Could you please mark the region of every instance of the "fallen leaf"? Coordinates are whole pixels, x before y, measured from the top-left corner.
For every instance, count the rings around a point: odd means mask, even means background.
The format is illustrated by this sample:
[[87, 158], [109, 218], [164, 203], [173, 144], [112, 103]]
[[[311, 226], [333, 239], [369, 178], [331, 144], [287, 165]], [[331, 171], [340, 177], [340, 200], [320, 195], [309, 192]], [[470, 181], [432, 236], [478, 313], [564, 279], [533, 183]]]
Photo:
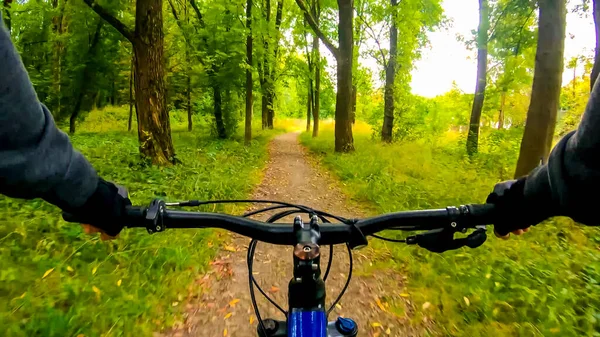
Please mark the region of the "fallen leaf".
[[97, 271], [98, 267], [97, 266], [93, 268], [92, 271], [92, 275], [96, 275], [95, 274]]
[[388, 327], [385, 332], [387, 335], [391, 335], [391, 329]]
[[230, 318], [232, 315], [231, 311], [230, 313], [226, 314], [224, 317], [225, 320]]
[[486, 279], [492, 278], [491, 277], [492, 275], [488, 273], [488, 274], [485, 275]]
[[18, 298], [22, 299], [26, 296], [27, 292], [25, 292]]
[[552, 328], [548, 330], [553, 333], [557, 333], [560, 332], [560, 328], [556, 327], [557, 328]]
[[402, 297], [408, 297], [411, 296], [407, 293], [400, 293], [399, 295]]
[[74, 270], [71, 266], [67, 266], [66, 270], [67, 268], [67, 271], [72, 272], [74, 272]]
[[53, 272], [54, 268], [50, 268], [52, 269], [47, 270], [43, 275], [42, 279], [46, 278], [47, 276]]
[[381, 323], [377, 322], [373, 322], [372, 324], [371, 322], [371, 326], [374, 328], [382, 327]]
[[467, 297], [463, 297], [464, 301], [467, 306], [470, 306], [470, 301]]
[[235, 247], [229, 245], [225, 245], [224, 248], [224, 250], [231, 252], [235, 252], [237, 251]]
[[100, 289], [95, 286], [92, 286], [92, 289], [93, 291], [96, 295], [99, 300], [101, 293]]
[[117, 286], [120, 287], [122, 283], [122, 281], [120, 278], [117, 282]]
[[223, 336], [226, 337], [228, 335], [228, 331], [226, 327], [223, 331]]
[[179, 302], [175, 301], [176, 302], [172, 302], [172, 306], [175, 307], [179, 305]]
[[337, 303], [336, 304], [336, 308], [341, 309], [342, 309], [342, 308], [341, 304]]
[[431, 303], [429, 302], [425, 302], [424, 304], [423, 302], [422, 309], [424, 310], [428, 309], [431, 305]]
[[375, 331], [377, 332], [374, 332], [372, 336], [375, 337], [379, 337], [380, 335], [380, 331]]
[[255, 319], [254, 315], [251, 315], [249, 321], [251, 325], [254, 323]]
[[241, 300], [237, 299], [233, 299], [233, 300], [229, 302], [229, 306], [231, 307], [235, 307], [235, 305]]
[[376, 301], [377, 306], [381, 309], [379, 310], [386, 311], [385, 307], [384, 307], [379, 298], [377, 298]]
[[278, 292], [280, 289], [278, 287], [274, 286], [272, 286], [269, 291], [269, 292], [274, 293]]

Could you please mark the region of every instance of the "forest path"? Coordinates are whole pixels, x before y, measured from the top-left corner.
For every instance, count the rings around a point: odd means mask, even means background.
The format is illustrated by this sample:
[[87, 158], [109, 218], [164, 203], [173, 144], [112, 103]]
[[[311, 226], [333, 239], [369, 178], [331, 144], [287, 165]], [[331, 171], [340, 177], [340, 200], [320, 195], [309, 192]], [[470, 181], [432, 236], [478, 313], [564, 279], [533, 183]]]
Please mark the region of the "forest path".
[[[205, 275], [200, 275], [197, 281], [204, 290], [187, 303], [185, 321], [177, 325], [173, 330], [157, 335], [172, 337], [255, 337], [257, 321], [250, 301], [246, 256], [249, 239], [234, 234], [212, 263], [212, 269]], [[258, 186], [253, 195], [254, 199], [269, 199], [305, 205], [334, 214], [349, 217], [359, 217], [365, 213], [355, 206], [338, 188], [335, 180], [309, 160], [306, 150], [298, 143], [298, 134], [291, 133], [277, 136], [271, 143], [269, 149], [270, 159], [267, 165], [262, 183]], [[401, 296], [404, 278], [390, 270], [379, 271], [374, 275], [354, 275], [346, 294], [330, 316], [330, 321], [339, 315], [352, 318], [357, 321], [360, 329], [359, 336], [420, 336], [425, 333], [409, 327], [410, 311], [409, 300]], [[283, 307], [287, 310], [287, 285], [292, 276], [292, 247], [259, 243], [256, 252], [253, 272], [261, 287]], [[326, 283], [328, 306], [335, 299], [345, 283], [349, 262], [345, 246], [336, 246], [330, 275]], [[256, 291], [262, 318], [285, 319], [283, 315]], [[354, 251], [354, 272], [359, 271], [363, 265], [368, 266], [371, 250]], [[322, 247], [322, 271], [325, 271], [329, 251], [328, 247]], [[389, 303], [406, 308], [402, 313], [392, 313]], [[265, 220], [270, 215], [259, 215], [256, 219]]]

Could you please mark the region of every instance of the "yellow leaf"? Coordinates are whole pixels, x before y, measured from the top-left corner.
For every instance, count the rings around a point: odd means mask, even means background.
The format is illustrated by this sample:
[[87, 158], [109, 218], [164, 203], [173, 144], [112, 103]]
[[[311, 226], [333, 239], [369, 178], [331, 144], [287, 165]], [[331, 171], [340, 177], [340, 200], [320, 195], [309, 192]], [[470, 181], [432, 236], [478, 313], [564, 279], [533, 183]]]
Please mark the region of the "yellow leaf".
[[85, 335], [83, 334], [78, 334], [77, 337], [85, 337]]
[[231, 252], [236, 252], [237, 250], [236, 251], [235, 247], [229, 245], [225, 245], [224, 248], [224, 250]]
[[488, 274], [485, 275], [486, 279], [492, 278], [491, 277], [492, 275], [488, 273]]
[[389, 326], [385, 332], [388, 336], [389, 335], [391, 334], [391, 328], [390, 330]]
[[228, 335], [228, 331], [226, 327], [223, 331], [223, 336], [226, 337]]
[[27, 292], [25, 292], [18, 298], [22, 299], [26, 296]]
[[371, 326], [374, 328], [382, 327], [381, 323], [377, 322], [373, 322], [372, 324], [371, 322]]
[[552, 328], [548, 330], [553, 333], [557, 333], [560, 332], [560, 328], [556, 327], [557, 328]]
[[175, 301], [176, 302], [172, 302], [172, 306], [175, 307], [179, 305], [179, 302]]
[[122, 283], [122, 281], [120, 278], [117, 282], [117, 286], [120, 287]]
[[92, 271], [92, 275], [96, 275], [95, 274], [97, 271], [98, 267], [97, 266], [93, 268]]
[[423, 302], [422, 309], [424, 310], [428, 309], [431, 305], [431, 303], [429, 302], [425, 302], [424, 304]]
[[381, 309], [379, 310], [386, 311], [385, 307], [384, 307], [379, 298], [377, 298], [376, 301], [377, 306]]
[[249, 320], [251, 325], [253, 324], [255, 319], [254, 315], [251, 315]]
[[235, 305], [241, 300], [237, 299], [233, 299], [233, 300], [229, 302], [229, 306], [231, 307], [235, 307]]
[[341, 304], [337, 303], [336, 304], [336, 308], [341, 310], [342, 308]]
[[52, 269], [47, 270], [43, 275], [42, 279], [46, 278], [47, 276], [53, 272], [54, 268], [50, 268]]
[[232, 315], [231, 311], [230, 313], [228, 313], [224, 316], [224, 320], [229, 319]]
[[101, 293], [100, 289], [95, 286], [93, 286], [92, 289], [96, 294], [100, 294]]
[[406, 293], [400, 293], [399, 295], [402, 297], [409, 297], [410, 295]]
[[67, 271], [72, 272], [74, 272], [74, 270], [71, 266], [67, 266], [66, 270], [67, 268]]
[[467, 297], [463, 297], [464, 301], [467, 306], [470, 306], [470, 301]]

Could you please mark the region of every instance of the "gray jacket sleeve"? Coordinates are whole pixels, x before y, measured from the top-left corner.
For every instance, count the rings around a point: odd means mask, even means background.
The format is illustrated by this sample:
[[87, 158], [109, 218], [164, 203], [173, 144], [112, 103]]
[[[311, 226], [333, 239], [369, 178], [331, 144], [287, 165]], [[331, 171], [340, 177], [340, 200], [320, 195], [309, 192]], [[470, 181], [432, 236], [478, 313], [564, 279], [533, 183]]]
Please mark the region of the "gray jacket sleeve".
[[98, 176], [88, 161], [78, 152], [74, 150], [67, 135], [57, 128], [49, 111], [38, 99], [22, 62], [16, 50], [4, 25], [0, 22], [0, 193], [11, 197], [26, 198], [41, 198], [62, 208], [71, 208], [80, 206], [85, 203], [95, 190], [98, 182]]
[[552, 151], [547, 164], [536, 169], [526, 178], [525, 191], [525, 196], [545, 203], [553, 215], [561, 215], [568, 216], [581, 223], [588, 225], [600, 225], [600, 214], [597, 210], [599, 206], [598, 201], [598, 191], [600, 191], [600, 83], [596, 81], [585, 111], [578, 129], [562, 138]]

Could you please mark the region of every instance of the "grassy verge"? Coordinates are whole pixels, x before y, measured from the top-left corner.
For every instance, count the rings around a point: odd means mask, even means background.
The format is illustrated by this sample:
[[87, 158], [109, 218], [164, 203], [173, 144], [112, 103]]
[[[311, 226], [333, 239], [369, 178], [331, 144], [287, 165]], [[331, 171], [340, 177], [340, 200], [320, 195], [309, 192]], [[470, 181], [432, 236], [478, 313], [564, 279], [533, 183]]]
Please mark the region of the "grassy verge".
[[[150, 236], [142, 230], [125, 230], [117, 241], [101, 242], [97, 238], [82, 234], [79, 226], [63, 222], [57, 209], [41, 201], [23, 201], [0, 197], [0, 330], [3, 336], [147, 336], [181, 319], [181, 307], [186, 298], [199, 290], [189, 286], [198, 274], [205, 270], [218, 245], [219, 239], [212, 230], [172, 230]], [[221, 199], [246, 197], [260, 180], [262, 168], [266, 160], [266, 144], [277, 131], [263, 133], [258, 131], [253, 146], [247, 147], [237, 140], [216, 141], [201, 133], [173, 132], [173, 138], [178, 156], [183, 164], [165, 168], [141, 166], [138, 160], [137, 137], [135, 133], [119, 132], [85, 133], [98, 125], [83, 124], [80, 128], [82, 132], [73, 137], [73, 142], [90, 160], [102, 176], [129, 188], [133, 204], [148, 203], [152, 198], [159, 197], [171, 200], [192, 199]], [[213, 210], [236, 211], [232, 209], [218, 208]], [[99, 116], [91, 116], [93, 122]]]
[[[415, 325], [424, 320], [433, 320], [436, 324], [430, 335], [441, 336], [600, 336], [600, 255], [599, 251], [600, 235], [597, 229], [580, 227], [567, 219], [557, 218], [537, 227], [530, 233], [520, 238], [502, 241], [492, 237], [478, 250], [464, 249], [439, 255], [413, 247], [371, 241], [379, 256], [372, 266], [361, 272], [379, 272], [392, 267], [408, 276], [407, 289], [396, 289], [401, 296], [409, 296]], [[355, 130], [356, 153], [342, 155], [333, 153], [333, 136], [331, 128], [325, 128], [318, 139], [304, 133], [300, 139], [310, 150], [321, 158], [322, 163], [339, 177], [351, 197], [373, 207], [379, 212], [436, 207], [483, 201], [495, 182], [506, 176], [506, 168], [511, 166], [510, 150], [503, 157], [483, 151], [475, 161], [466, 160], [462, 149], [455, 141], [437, 143], [425, 142], [384, 145], [372, 140], [368, 129]]]

